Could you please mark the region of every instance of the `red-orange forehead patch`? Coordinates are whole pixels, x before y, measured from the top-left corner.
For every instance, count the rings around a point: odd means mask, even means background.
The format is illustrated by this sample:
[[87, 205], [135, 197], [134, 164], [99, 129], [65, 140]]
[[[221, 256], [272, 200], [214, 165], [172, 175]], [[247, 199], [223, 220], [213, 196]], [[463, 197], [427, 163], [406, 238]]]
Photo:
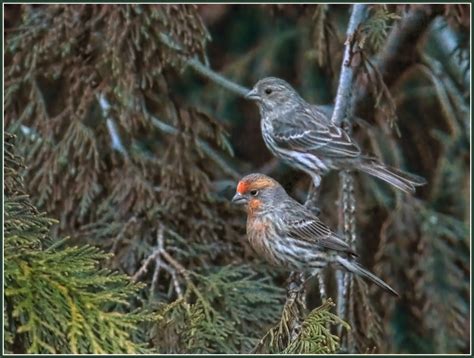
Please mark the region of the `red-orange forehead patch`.
[[239, 182], [237, 186], [237, 192], [241, 194], [247, 193], [249, 190], [256, 189], [258, 190], [275, 186], [277, 183], [272, 179], [268, 177], [258, 177], [258, 178], [250, 180], [248, 179], [244, 179]]
[[240, 181], [238, 184], [237, 188], [237, 192], [241, 194], [243, 194], [247, 191], [248, 187], [248, 183], [244, 181]]

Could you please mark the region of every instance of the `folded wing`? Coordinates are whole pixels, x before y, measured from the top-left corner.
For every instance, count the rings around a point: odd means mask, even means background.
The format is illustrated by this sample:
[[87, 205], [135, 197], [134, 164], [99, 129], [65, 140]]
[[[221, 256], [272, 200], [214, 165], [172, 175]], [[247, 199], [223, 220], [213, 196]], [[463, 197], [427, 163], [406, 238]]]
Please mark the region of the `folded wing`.
[[360, 154], [360, 148], [345, 131], [331, 123], [323, 112], [318, 112], [312, 108], [302, 109], [299, 108], [284, 115], [273, 121], [273, 136], [276, 143], [283, 148], [306, 152], [313, 153], [317, 156], [335, 157], [340, 157], [344, 158], [351, 157], [358, 157]]
[[333, 232], [322, 222], [317, 217], [309, 216], [309, 214], [306, 218], [294, 220], [290, 217], [285, 219], [285, 223], [288, 230], [287, 234], [291, 237], [309, 242], [321, 247], [324, 248], [357, 256], [356, 252], [344, 241]]

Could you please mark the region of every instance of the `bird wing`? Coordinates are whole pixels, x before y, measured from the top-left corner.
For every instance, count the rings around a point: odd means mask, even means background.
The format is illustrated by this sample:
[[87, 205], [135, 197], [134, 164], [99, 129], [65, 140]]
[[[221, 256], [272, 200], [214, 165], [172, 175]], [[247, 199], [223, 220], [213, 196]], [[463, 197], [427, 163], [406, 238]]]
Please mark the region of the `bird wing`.
[[276, 143], [283, 148], [312, 153], [316, 155], [335, 157], [356, 157], [360, 155], [360, 148], [343, 129], [333, 124], [322, 111], [316, 110], [314, 106], [303, 109], [299, 108], [284, 115], [279, 118], [272, 121], [273, 129], [273, 137]]
[[302, 218], [295, 218], [288, 217], [284, 221], [288, 230], [287, 234], [291, 237], [313, 243], [321, 247], [341, 252], [345, 252], [355, 256], [357, 256], [356, 252], [344, 241], [340, 238], [327, 226], [316, 217], [307, 215]]

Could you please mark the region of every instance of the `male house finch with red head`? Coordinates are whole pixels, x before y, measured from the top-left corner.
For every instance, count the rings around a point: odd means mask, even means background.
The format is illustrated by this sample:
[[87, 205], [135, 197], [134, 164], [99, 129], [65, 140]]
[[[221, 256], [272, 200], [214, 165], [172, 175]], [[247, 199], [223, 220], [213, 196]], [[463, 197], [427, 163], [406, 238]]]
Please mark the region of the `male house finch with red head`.
[[245, 97], [256, 101], [260, 111], [262, 136], [270, 151], [289, 165], [305, 172], [311, 176], [316, 187], [320, 184], [321, 176], [333, 169], [337, 170], [346, 169], [357, 169], [376, 177], [408, 193], [415, 191], [415, 187], [426, 183], [425, 179], [385, 165], [375, 158], [362, 155], [359, 147], [349, 135], [339, 127], [333, 124], [328, 117], [328, 113], [318, 106], [309, 104], [285, 81], [277, 78], [269, 77], [259, 81]]
[[307, 209], [289, 196], [281, 185], [273, 179], [262, 174], [250, 174], [241, 179], [237, 187], [236, 193], [232, 200], [235, 203], [245, 204], [247, 211], [247, 234], [249, 242], [258, 255], [264, 258], [270, 263], [277, 266], [281, 266], [293, 271], [317, 271], [327, 266], [331, 266], [351, 272], [371, 281], [394, 295], [399, 295], [389, 285], [359, 265], [354, 259], [356, 255], [353, 249]]

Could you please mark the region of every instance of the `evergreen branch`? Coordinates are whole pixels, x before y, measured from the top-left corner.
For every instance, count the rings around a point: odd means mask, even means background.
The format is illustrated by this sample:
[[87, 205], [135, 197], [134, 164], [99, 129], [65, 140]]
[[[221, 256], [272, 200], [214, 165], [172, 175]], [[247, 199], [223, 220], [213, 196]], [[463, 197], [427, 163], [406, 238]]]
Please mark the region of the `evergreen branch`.
[[[137, 330], [137, 324], [145, 319], [141, 314], [127, 312], [130, 298], [138, 293], [139, 285], [130, 285], [128, 277], [98, 267], [98, 263], [109, 256], [96, 248], [87, 245], [59, 248], [66, 239], [55, 242], [50, 238], [49, 228], [55, 221], [45, 218], [29, 201], [28, 196], [18, 194], [23, 192], [23, 180], [16, 180], [20, 176], [15, 169], [21, 167], [19, 160], [11, 150], [11, 143], [6, 143], [6, 189], [5, 237], [4, 241], [5, 257], [4, 264], [6, 281], [5, 285], [6, 311], [11, 313], [8, 318], [11, 339], [6, 349], [15, 353], [131, 353], [143, 352], [143, 347], [132, 338]], [[53, 242], [46, 250], [41, 247], [44, 242]], [[10, 141], [12, 136], [6, 136]]]
[[331, 324], [350, 331], [350, 326], [343, 320], [329, 311], [335, 305], [330, 298], [322, 303], [323, 304], [312, 311], [306, 318], [302, 324], [301, 330], [296, 338], [284, 349], [283, 353], [296, 353], [300, 354], [309, 353], [336, 353], [340, 347], [340, 339], [338, 336], [331, 333]]
[[[439, 102], [446, 117], [449, 121], [450, 128], [454, 136], [458, 135], [458, 129], [456, 123], [456, 119], [462, 127], [464, 133], [468, 134], [469, 130], [469, 106], [463, 98], [462, 94], [454, 82], [443, 70], [443, 66], [435, 59], [426, 54], [421, 55], [422, 70], [425, 72], [432, 82], [438, 95]], [[450, 104], [452, 100], [453, 105]]]
[[[221, 157], [215, 150], [210, 147], [208, 143], [201, 139], [198, 139], [197, 143], [199, 146], [208, 157], [221, 168], [226, 175], [228, 175], [237, 181], [241, 176], [241, 175], [227, 164], [226, 160]], [[157, 128], [165, 133], [170, 134], [178, 134], [178, 129], [164, 122], [152, 114], [146, 109], [144, 109], [144, 112], [148, 117], [153, 125]]]
[[299, 313], [301, 301], [293, 294], [301, 291], [298, 286], [294, 292], [288, 291], [292, 299], [288, 299], [284, 306], [282, 316], [279, 324], [270, 329], [254, 348], [251, 353], [275, 353], [280, 354], [299, 353], [307, 354], [336, 353], [340, 347], [340, 337], [331, 333], [334, 326], [350, 329], [348, 324], [330, 311], [334, 304], [331, 299], [325, 300], [322, 305], [316, 308], [309, 313], [304, 320], [300, 319], [297, 326], [292, 326], [291, 318]]
[[[249, 89], [234, 82], [221, 75], [212, 70], [209, 66], [201, 63], [198, 58], [195, 57], [186, 61], [186, 64], [199, 74], [208, 79], [239, 96], [244, 97], [249, 91]], [[182, 48], [177, 43], [173, 42], [171, 38], [165, 34], [160, 33], [160, 39], [165, 45], [179, 53], [183, 52]]]

